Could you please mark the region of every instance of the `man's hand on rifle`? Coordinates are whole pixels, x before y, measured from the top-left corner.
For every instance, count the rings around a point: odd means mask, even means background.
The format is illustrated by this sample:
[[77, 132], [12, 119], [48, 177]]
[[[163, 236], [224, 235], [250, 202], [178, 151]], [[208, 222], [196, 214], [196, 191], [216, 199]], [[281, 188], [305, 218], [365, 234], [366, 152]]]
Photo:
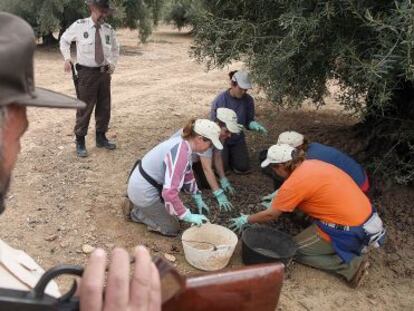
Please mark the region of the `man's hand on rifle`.
[[64, 70], [66, 73], [70, 73], [71, 71], [71, 60], [69, 59], [65, 61], [64, 66]]
[[113, 251], [108, 273], [108, 277], [105, 286], [106, 255], [104, 250], [98, 249], [92, 253], [80, 283], [79, 293], [80, 301], [80, 310], [97, 311], [105, 310], [109, 311], [116, 310], [124, 311], [143, 310], [157, 311], [161, 310], [161, 292], [160, 277], [157, 269], [152, 261], [149, 253], [145, 247], [140, 246], [135, 249], [135, 257], [134, 270], [131, 280], [129, 274], [130, 261], [128, 253], [123, 249], [118, 248]]

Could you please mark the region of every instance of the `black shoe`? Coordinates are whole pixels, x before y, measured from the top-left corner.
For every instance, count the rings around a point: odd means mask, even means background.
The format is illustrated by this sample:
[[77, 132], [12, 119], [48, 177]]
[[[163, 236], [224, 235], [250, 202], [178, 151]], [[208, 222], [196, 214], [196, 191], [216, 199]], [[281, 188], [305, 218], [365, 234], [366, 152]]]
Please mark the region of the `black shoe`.
[[105, 133], [101, 133], [97, 132], [96, 135], [96, 146], [99, 148], [105, 148], [111, 150], [115, 149], [116, 148], [116, 144], [112, 142], [108, 141], [108, 140], [106, 137]]
[[85, 136], [80, 136], [76, 135], [76, 148], [77, 156], [80, 157], [87, 157], [87, 152], [85, 144]]

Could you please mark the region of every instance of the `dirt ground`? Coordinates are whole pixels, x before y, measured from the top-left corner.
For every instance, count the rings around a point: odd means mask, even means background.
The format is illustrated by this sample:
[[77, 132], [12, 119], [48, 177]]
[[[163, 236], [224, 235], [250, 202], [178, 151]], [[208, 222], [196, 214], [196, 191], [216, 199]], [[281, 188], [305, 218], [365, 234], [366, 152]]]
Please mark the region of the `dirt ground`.
[[[211, 102], [216, 94], [227, 87], [227, 73], [230, 69], [239, 68], [242, 64], [234, 64], [229, 68], [206, 72], [203, 67], [188, 57], [188, 49], [191, 43], [191, 37], [168, 27], [161, 27], [146, 45], [137, 44], [137, 33], [125, 30], [117, 31], [122, 45], [120, 61], [112, 80], [113, 102], [111, 127], [108, 136], [117, 141], [118, 147], [114, 152], [97, 149], [94, 145], [94, 122], [91, 122], [90, 133], [87, 138], [89, 157], [82, 159], [76, 158], [73, 131], [74, 111], [43, 109], [29, 109], [30, 127], [22, 142], [22, 151], [15, 171], [6, 211], [0, 218], [0, 233], [3, 239], [15, 247], [23, 249], [47, 268], [59, 263], [83, 264], [87, 257], [81, 250], [85, 244], [110, 250], [116, 245], [131, 249], [138, 244], [146, 244], [156, 256], [168, 253], [176, 256], [178, 269], [185, 274], [200, 273], [185, 263], [180, 238], [167, 238], [147, 231], [144, 226], [124, 221], [120, 205], [126, 186], [126, 179], [132, 164], [148, 150], [177, 130], [191, 117], [207, 116]], [[414, 199], [413, 190], [399, 187], [385, 189], [383, 197], [377, 203], [387, 225], [389, 237], [385, 247], [369, 254], [371, 265], [368, 277], [360, 289], [352, 290], [339, 278], [320, 271], [297, 264], [290, 265], [277, 310], [414, 310], [413, 288], [414, 250], [412, 203]], [[318, 111], [306, 108], [300, 111], [277, 110], [267, 103], [258, 89], [253, 94], [257, 101], [257, 118], [271, 130], [267, 138], [248, 133], [251, 160], [256, 164], [259, 150], [274, 143], [280, 131], [291, 129], [301, 130], [311, 137], [351, 152], [358, 150], [358, 142], [353, 139], [349, 127], [357, 121], [344, 115], [331, 98], [327, 107]], [[63, 62], [58, 50], [39, 49], [36, 55], [35, 68], [37, 85], [74, 95], [71, 77], [63, 72]], [[246, 204], [256, 204], [261, 196], [271, 191], [272, 183], [256, 169], [251, 176], [228, 176], [242, 195], [250, 197]], [[238, 246], [228, 269], [241, 265], [240, 250]], [[218, 207], [208, 194], [212, 209]]]

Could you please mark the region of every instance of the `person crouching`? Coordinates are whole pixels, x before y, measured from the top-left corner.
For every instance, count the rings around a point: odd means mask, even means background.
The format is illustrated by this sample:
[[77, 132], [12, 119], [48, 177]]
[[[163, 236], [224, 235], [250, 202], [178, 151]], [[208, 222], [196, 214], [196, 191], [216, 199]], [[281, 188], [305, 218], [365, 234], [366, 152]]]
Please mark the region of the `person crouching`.
[[[205, 205], [203, 201], [192, 171], [191, 158], [193, 152], [204, 152], [212, 146], [220, 150], [224, 147], [219, 140], [220, 128], [216, 123], [206, 119], [196, 119], [188, 122], [180, 136], [174, 136], [159, 144], [147, 153], [141, 160], [137, 162], [130, 175], [127, 190], [128, 197], [133, 206], [130, 216], [132, 221], [145, 224], [150, 231], [155, 231], [168, 236], [176, 236], [179, 231], [179, 220], [198, 225], [209, 220], [201, 212]], [[184, 205], [179, 196], [181, 189], [193, 196], [199, 209], [199, 214], [194, 214]]]
[[277, 220], [283, 212], [292, 212], [298, 210], [313, 218], [314, 223], [296, 236], [294, 238], [299, 247], [295, 258], [297, 262], [334, 273], [343, 277], [349, 282], [352, 287], [357, 287], [367, 271], [368, 265], [365, 254], [369, 249], [380, 246], [384, 242], [385, 232], [382, 221], [366, 196], [348, 174], [333, 165], [317, 160], [305, 160], [304, 152], [285, 144], [277, 144], [269, 148], [266, 159], [260, 166], [265, 167], [270, 165], [277, 175], [285, 179], [285, 181], [274, 198], [271, 205], [268, 209], [252, 215], [242, 215], [232, 220], [232, 228], [239, 231], [246, 223], [260, 223]]

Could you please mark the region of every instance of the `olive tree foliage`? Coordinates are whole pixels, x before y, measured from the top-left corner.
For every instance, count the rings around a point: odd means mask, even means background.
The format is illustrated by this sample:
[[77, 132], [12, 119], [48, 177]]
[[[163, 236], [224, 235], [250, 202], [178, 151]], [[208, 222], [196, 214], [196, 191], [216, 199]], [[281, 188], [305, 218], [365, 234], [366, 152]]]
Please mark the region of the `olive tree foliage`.
[[366, 154], [376, 174], [381, 172], [401, 183], [411, 183], [414, 179], [414, 10], [411, 0], [392, 1], [388, 0], [237, 0], [230, 1], [215, 0], [200, 0], [202, 6], [194, 17], [194, 45], [191, 50], [194, 57], [207, 63], [208, 68], [224, 66], [235, 60], [244, 60], [255, 80], [266, 92], [270, 99], [277, 105], [288, 107], [299, 107], [306, 99], [319, 106], [324, 104], [324, 96], [328, 93], [327, 81], [335, 80], [341, 88], [337, 95], [340, 103], [348, 110], [359, 115], [363, 122], [359, 127], [367, 144]]
[[167, 13], [165, 17], [166, 22], [173, 25], [180, 30], [184, 27], [192, 25], [192, 17], [193, 19], [192, 12], [193, 14], [192, 8], [192, 4], [198, 1], [190, 0], [172, 0], [169, 4], [167, 9]]
[[[30, 23], [37, 36], [43, 38], [46, 44], [56, 42], [58, 38], [53, 38], [53, 33], [58, 33], [58, 37], [62, 34], [64, 30], [79, 18], [83, 18], [89, 15], [88, 9], [84, 0], [0, 0], [0, 10], [9, 12], [20, 16]], [[116, 10], [113, 17], [109, 18], [110, 23], [117, 27], [126, 27], [139, 30], [139, 37], [141, 41], [145, 42], [151, 33], [153, 24], [157, 24], [161, 18], [160, 14], [165, 0], [113, 0], [112, 3]]]
[[150, 8], [151, 6], [152, 17], [154, 25], [156, 26], [160, 23], [159, 22], [163, 20], [164, 13], [166, 5], [169, 2], [166, 0], [152, 0], [151, 3]]
[[33, 28], [37, 37], [41, 37], [51, 43], [53, 40], [52, 32], [59, 32], [60, 35], [73, 21], [87, 14], [87, 10], [83, 0], [2, 0], [0, 3], [0, 10], [9, 12], [20, 16], [28, 22]]
[[159, 22], [162, 18], [163, 10], [166, 0], [117, 0], [117, 8], [121, 9], [115, 16], [115, 25], [126, 27], [139, 30], [139, 37], [142, 42], [147, 41], [153, 30], [153, 26], [157, 26]]
[[194, 26], [195, 18], [202, 12], [203, 6], [203, 1], [197, 0], [169, 0], [164, 7], [164, 21], [169, 24], [173, 24], [179, 30], [185, 27], [190, 27], [191, 31]]

